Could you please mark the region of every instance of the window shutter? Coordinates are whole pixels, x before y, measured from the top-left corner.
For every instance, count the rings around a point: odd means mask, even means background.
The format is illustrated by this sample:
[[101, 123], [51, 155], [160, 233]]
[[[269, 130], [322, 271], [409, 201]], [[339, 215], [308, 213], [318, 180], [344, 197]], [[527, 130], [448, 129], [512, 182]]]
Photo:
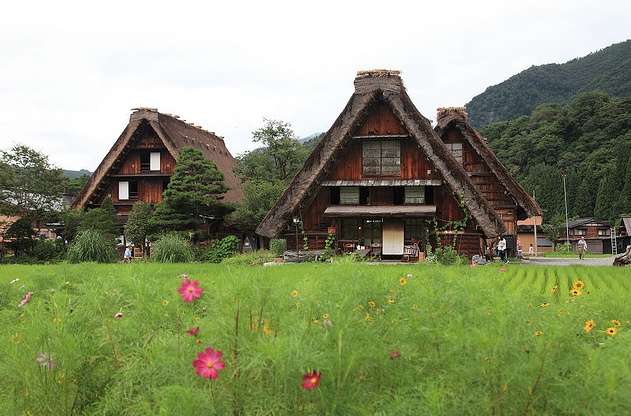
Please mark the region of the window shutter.
[[119, 184], [118, 195], [118, 199], [121, 200], [128, 200], [129, 198], [129, 182], [127, 181], [120, 181]]
[[150, 155], [150, 171], [159, 171], [161, 170], [160, 165], [160, 152], [151, 152]]
[[425, 190], [423, 186], [405, 186], [405, 204], [425, 204]]
[[340, 187], [340, 203], [343, 205], [359, 205], [359, 187]]

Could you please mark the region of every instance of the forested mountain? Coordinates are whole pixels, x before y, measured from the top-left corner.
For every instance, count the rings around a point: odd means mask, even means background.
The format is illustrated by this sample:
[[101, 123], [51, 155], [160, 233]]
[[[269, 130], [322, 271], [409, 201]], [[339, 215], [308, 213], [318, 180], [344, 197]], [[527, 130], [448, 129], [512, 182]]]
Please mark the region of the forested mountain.
[[631, 211], [631, 98], [616, 98], [602, 92], [580, 93], [567, 104], [543, 104], [536, 108], [530, 116], [523, 116], [507, 121], [493, 123], [482, 129], [483, 134], [499, 158], [529, 192], [536, 190], [537, 199], [542, 206], [547, 220], [552, 221], [564, 213], [562, 174], [566, 173], [569, 211], [570, 216], [595, 216], [602, 219], [616, 220], [620, 213]]
[[495, 121], [506, 120], [529, 114], [538, 105], [544, 103], [565, 103], [578, 93], [595, 90], [601, 90], [615, 96], [631, 96], [631, 40], [613, 45], [583, 57], [574, 59], [563, 64], [550, 64], [531, 67], [501, 83], [487, 88], [483, 93], [476, 96], [465, 106], [474, 125], [483, 126]]

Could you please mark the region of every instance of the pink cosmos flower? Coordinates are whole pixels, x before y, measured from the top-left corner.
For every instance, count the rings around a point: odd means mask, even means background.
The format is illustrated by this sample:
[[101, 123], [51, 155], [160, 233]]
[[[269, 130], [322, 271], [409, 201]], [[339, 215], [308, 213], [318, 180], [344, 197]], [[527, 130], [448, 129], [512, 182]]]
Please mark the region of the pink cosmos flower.
[[197, 336], [199, 332], [200, 327], [192, 327], [186, 331], [188, 335], [193, 336]]
[[321, 373], [320, 373], [315, 370], [314, 370], [310, 372], [309, 372], [304, 375], [303, 376], [302, 388], [306, 390], [311, 390], [316, 388], [319, 387], [321, 377]]
[[188, 278], [184, 278], [180, 287], [178, 290], [184, 302], [190, 303], [195, 300], [200, 298], [204, 290], [199, 286], [200, 282], [197, 280], [191, 280]]
[[22, 307], [29, 303], [32, 297], [33, 293], [31, 292], [27, 292], [22, 298], [19, 304], [18, 303], [18, 307]]
[[196, 359], [192, 362], [192, 364], [197, 374], [202, 377], [207, 379], [209, 378], [213, 380], [217, 379], [219, 375], [219, 371], [224, 370], [225, 364], [222, 359], [222, 352], [209, 347], [198, 354]]

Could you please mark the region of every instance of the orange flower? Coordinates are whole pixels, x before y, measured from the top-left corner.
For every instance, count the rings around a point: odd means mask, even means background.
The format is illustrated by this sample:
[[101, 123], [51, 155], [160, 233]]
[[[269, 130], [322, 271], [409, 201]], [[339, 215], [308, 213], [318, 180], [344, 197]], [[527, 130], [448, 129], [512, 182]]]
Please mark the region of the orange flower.
[[578, 279], [580, 280], [576, 280], [573, 284], [573, 288], [580, 290], [581, 290], [585, 287], [585, 283], [582, 280]]
[[541, 336], [543, 335], [543, 331], [539, 330], [535, 331], [534, 335], [537, 336]]
[[617, 334], [618, 330], [616, 327], [609, 327], [611, 328], [607, 328], [606, 332], [608, 336], [615, 336]]
[[610, 321], [614, 326], [615, 327], [619, 327], [621, 326], [621, 322], [618, 320], [615, 319]]

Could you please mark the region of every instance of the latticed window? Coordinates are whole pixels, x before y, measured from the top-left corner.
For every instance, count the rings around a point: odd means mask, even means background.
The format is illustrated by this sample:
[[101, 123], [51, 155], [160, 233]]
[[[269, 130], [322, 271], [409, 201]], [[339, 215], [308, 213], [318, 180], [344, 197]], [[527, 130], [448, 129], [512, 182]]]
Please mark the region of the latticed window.
[[425, 190], [424, 186], [405, 186], [405, 204], [425, 204]]
[[363, 174], [367, 176], [400, 176], [400, 142], [397, 140], [365, 140], [362, 145]]
[[446, 145], [458, 162], [463, 163], [463, 144], [461, 143], [447, 143]]

